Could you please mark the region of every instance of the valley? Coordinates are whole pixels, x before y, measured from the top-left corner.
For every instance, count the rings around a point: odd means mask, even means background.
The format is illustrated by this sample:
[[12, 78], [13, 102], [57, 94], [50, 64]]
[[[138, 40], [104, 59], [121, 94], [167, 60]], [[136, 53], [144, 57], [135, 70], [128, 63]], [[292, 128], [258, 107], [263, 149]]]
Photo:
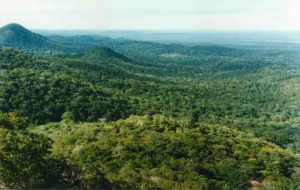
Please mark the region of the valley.
[[59, 35], [42, 36], [32, 32], [17, 24], [11, 24], [0, 28], [0, 184], [16, 188], [127, 189], [256, 189], [253, 185], [253, 181], [259, 183], [259, 189], [299, 189], [300, 173], [299, 163], [300, 143], [300, 93], [299, 89], [300, 75], [299, 44], [271, 43], [266, 46], [254, 45], [227, 46], [223, 44], [185, 45], [181, 43], [163, 43], [90, 35], [65, 36]]

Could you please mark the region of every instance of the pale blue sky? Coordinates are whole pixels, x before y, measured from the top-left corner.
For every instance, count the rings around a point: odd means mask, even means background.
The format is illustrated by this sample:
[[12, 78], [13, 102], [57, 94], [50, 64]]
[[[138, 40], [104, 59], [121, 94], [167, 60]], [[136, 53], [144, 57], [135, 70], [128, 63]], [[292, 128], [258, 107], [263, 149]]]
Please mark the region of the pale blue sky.
[[0, 25], [15, 22], [22, 24], [32, 29], [100, 29], [104, 30], [111, 29], [154, 30], [300, 30], [300, 0], [0, 0]]

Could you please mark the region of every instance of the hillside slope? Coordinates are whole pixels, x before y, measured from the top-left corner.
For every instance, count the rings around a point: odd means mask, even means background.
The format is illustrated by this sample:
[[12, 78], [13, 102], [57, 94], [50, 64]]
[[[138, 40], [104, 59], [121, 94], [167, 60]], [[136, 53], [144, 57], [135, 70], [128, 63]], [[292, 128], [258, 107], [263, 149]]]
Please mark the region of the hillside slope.
[[80, 168], [76, 179], [81, 188], [87, 189], [91, 186], [101, 189], [208, 189], [214, 190], [229, 189], [250, 189], [252, 180], [260, 183], [260, 187], [277, 189], [294, 188], [297, 176], [293, 176], [295, 168], [298, 164], [295, 157], [292, 153], [260, 139], [255, 138], [243, 133], [221, 126], [207, 125], [203, 124], [191, 126], [186, 122], [158, 115], [141, 117], [133, 116], [127, 119], [114, 122], [82, 123], [75, 123], [67, 117], [60, 123], [53, 123], [31, 129], [36, 133], [46, 135], [54, 140], [53, 151], [55, 155], [66, 158], [75, 168]]
[[[85, 189], [200, 189], [249, 189], [252, 181], [264, 189], [296, 189], [299, 181], [299, 160], [296, 155], [300, 152], [300, 93], [299, 86], [300, 80], [299, 53], [293, 49], [286, 50], [245, 48], [237, 49], [218, 46], [189, 46], [118, 40], [87, 43], [77, 43], [75, 36], [71, 46], [64, 42], [63, 54], [50, 56], [39, 56], [8, 48], [0, 48], [0, 109], [4, 114], [0, 113], [0, 149], [0, 171], [8, 175], [0, 175], [0, 184], [16, 185], [16, 188], [75, 187]], [[89, 41], [85, 37], [77, 41]], [[35, 155], [34, 151], [43, 153]], [[20, 177], [5, 178], [16, 175]], [[31, 156], [38, 155], [34, 160]]]
[[0, 45], [11, 47], [13, 47], [25, 50], [33, 51], [44, 50], [48, 50], [48, 51], [59, 48], [58, 44], [37, 33], [34, 33], [22, 26], [18, 24], [12, 23], [14, 24], [9, 24], [0, 28]]

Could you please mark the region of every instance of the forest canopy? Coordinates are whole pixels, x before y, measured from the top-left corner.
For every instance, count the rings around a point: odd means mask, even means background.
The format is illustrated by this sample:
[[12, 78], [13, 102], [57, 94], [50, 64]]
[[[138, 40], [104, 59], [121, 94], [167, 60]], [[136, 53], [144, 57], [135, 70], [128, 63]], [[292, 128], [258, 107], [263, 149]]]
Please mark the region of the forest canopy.
[[300, 103], [300, 83], [299, 51], [297, 47], [287, 49], [276, 46], [268, 47], [256, 46], [229, 47], [205, 45], [189, 46], [170, 44], [163, 44], [88, 36], [76, 36], [72, 37], [53, 36], [45, 41], [43, 37], [43, 49], [33, 45], [32, 47], [12, 46], [20, 50], [4, 47], [0, 49], [0, 188], [25, 189], [41, 188], [108, 189], [206, 189], [210, 190], [225, 189], [299, 189], [300, 173], [299, 167], [300, 137], [299, 123]]

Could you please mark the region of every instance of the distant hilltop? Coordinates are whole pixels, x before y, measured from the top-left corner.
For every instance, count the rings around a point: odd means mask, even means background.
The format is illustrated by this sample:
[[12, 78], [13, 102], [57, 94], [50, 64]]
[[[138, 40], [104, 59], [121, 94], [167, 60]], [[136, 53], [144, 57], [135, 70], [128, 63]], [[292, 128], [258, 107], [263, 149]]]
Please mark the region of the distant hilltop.
[[40, 48], [49, 49], [58, 48], [58, 45], [54, 42], [39, 34], [35, 33], [32, 32], [21, 25], [19, 24], [13, 23], [4, 26], [0, 28], [0, 45], [15, 47], [23, 49], [42, 49]]

